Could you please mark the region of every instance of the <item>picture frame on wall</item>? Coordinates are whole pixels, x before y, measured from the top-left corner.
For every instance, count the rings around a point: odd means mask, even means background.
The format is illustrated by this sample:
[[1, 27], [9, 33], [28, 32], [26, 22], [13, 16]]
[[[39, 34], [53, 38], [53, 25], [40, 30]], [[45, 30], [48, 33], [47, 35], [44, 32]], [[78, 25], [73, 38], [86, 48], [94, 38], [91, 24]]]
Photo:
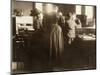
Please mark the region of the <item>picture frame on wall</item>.
[[11, 56], [11, 73], [16, 75], [17, 74], [26, 74], [35, 73], [54, 72], [70, 71], [83, 70], [95, 70], [96, 68], [96, 19], [97, 21], [96, 14], [96, 5], [90, 5], [74, 4], [60, 3], [46, 2], [28, 1], [12, 0], [11, 3], [12, 3], [11, 10], [11, 26], [12, 36], [10, 37], [14, 37], [11, 40], [12, 45]]

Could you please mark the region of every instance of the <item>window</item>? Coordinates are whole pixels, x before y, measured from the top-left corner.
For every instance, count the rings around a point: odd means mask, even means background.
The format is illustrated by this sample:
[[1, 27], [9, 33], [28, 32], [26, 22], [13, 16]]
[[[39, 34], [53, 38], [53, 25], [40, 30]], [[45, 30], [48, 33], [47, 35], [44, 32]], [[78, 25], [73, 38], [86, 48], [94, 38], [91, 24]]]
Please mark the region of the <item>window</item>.
[[93, 18], [93, 7], [91, 6], [86, 6], [85, 9], [85, 15], [87, 15], [87, 20], [89, 18]]
[[80, 5], [76, 5], [76, 14], [80, 15], [81, 13], [81, 6]]
[[43, 9], [42, 3], [36, 3], [36, 8], [42, 12], [42, 7]]

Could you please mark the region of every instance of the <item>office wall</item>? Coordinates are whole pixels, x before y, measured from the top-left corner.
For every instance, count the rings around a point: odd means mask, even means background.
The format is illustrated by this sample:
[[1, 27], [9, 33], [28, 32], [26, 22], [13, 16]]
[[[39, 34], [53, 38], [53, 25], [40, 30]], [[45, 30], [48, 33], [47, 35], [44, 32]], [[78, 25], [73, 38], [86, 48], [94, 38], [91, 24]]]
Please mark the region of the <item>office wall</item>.
[[21, 2], [18, 1], [16, 2], [15, 3], [15, 7], [13, 8], [18, 9], [20, 9], [18, 10], [22, 9], [24, 13], [22, 13], [26, 16], [30, 15], [30, 10], [34, 9], [33, 8], [33, 3], [31, 2], [23, 2], [19, 1]]
[[62, 13], [63, 12], [64, 15], [68, 14], [70, 12], [75, 12], [75, 5], [66, 4], [68, 5], [64, 4], [66, 5], [62, 4], [64, 5], [61, 4], [59, 5], [59, 9]]

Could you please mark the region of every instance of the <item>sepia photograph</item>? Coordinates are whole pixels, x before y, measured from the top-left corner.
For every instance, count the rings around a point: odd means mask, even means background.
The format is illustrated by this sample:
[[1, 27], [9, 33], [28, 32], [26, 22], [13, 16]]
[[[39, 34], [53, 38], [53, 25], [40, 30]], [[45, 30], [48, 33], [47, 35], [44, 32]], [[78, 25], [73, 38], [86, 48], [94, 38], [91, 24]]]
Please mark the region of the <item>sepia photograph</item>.
[[85, 70], [95, 70], [96, 68], [96, 20], [96, 6], [94, 5], [85, 5], [77, 4], [57, 3], [43, 2], [29, 1], [11, 0], [11, 73], [12, 75], [23, 74], [52, 72], [72, 71]]

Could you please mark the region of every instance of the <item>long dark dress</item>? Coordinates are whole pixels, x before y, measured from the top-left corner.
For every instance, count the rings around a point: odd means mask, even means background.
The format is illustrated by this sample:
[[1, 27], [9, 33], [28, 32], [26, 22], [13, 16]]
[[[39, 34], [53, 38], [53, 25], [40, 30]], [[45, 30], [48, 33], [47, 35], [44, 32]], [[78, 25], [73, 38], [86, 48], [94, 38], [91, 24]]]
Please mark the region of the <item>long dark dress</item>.
[[58, 22], [58, 17], [57, 19], [55, 12], [54, 14], [52, 13], [53, 14], [48, 14], [44, 15], [43, 22], [44, 29], [43, 27], [44, 31], [44, 33], [45, 39], [48, 45], [49, 45], [49, 49], [46, 50], [49, 50], [49, 60], [50, 66], [51, 68], [58, 67], [61, 63], [63, 52], [64, 45], [63, 38], [62, 28], [61, 28], [59, 24], [58, 26], [57, 20]]
[[50, 59], [52, 63], [52, 66], [53, 64], [56, 68], [56, 65], [59, 66], [61, 65], [61, 62], [63, 58], [62, 59], [63, 54], [64, 44], [63, 39], [63, 35], [61, 27], [57, 24], [53, 24], [52, 27], [52, 29], [50, 35]]

